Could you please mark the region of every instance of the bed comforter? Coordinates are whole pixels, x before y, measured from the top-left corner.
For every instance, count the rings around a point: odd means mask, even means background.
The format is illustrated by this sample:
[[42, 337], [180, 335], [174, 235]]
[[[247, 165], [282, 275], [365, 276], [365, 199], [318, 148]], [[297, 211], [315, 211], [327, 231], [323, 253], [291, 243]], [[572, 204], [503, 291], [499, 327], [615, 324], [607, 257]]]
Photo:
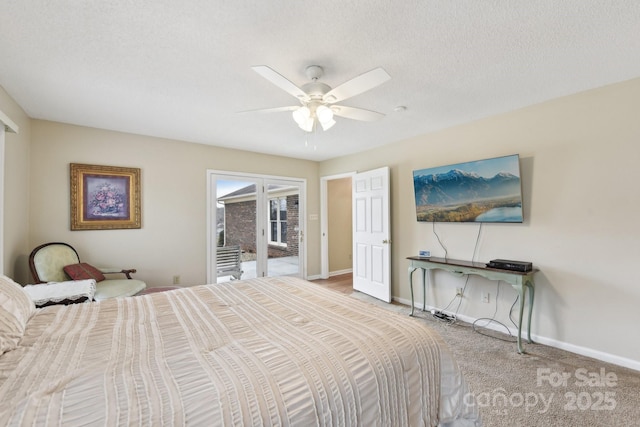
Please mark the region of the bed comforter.
[[450, 355], [436, 334], [419, 321], [325, 289], [294, 277], [258, 279], [194, 287], [150, 295], [39, 309], [30, 319], [19, 347], [0, 356], [0, 423], [4, 425], [204, 425], [289, 425], [296, 426], [327, 425], [401, 426], [480, 425], [477, 413], [466, 395], [467, 389]]

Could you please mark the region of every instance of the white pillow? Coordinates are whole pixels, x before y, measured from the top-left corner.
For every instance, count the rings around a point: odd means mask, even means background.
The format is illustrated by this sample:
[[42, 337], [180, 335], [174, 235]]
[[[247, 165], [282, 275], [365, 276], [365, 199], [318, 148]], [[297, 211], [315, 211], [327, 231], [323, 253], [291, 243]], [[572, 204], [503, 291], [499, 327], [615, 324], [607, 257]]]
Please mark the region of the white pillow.
[[88, 301], [92, 301], [94, 297], [96, 289], [96, 281], [92, 279], [60, 282], [50, 282], [45, 284], [27, 285], [23, 288], [25, 292], [34, 303], [36, 307], [43, 307], [56, 304], [70, 304]]
[[16, 348], [24, 333], [25, 328], [28, 321], [35, 312], [35, 305], [23, 290], [22, 286], [18, 284], [11, 279], [3, 275], [0, 275], [0, 355]]

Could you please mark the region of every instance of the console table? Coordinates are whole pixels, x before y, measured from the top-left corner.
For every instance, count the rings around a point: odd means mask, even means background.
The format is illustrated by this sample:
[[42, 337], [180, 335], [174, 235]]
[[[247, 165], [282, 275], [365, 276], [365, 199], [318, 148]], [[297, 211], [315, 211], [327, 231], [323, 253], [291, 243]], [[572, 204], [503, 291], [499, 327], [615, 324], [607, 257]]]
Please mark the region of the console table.
[[531, 336], [531, 321], [534, 296], [534, 283], [533, 276], [539, 270], [535, 269], [528, 272], [522, 272], [491, 268], [487, 267], [484, 263], [466, 261], [432, 257], [419, 257], [415, 256], [406, 258], [411, 262], [408, 269], [409, 275], [409, 282], [411, 290], [411, 317], [414, 313], [414, 304], [413, 273], [418, 269], [422, 269], [423, 301], [423, 311], [426, 306], [426, 271], [437, 269], [444, 270], [459, 276], [472, 274], [496, 281], [502, 280], [508, 283], [518, 292], [520, 304], [519, 311], [517, 338], [517, 347], [519, 354], [524, 352], [521, 340], [521, 335], [526, 289], [528, 289], [529, 304], [528, 305], [528, 323], [527, 338], [529, 343], [532, 343]]

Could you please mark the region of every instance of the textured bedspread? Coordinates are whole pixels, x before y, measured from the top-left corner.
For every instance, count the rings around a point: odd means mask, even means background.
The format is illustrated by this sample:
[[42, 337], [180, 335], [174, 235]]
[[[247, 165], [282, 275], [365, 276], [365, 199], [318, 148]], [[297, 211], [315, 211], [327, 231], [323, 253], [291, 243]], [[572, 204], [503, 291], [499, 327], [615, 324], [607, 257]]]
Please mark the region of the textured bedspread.
[[67, 306], [46, 307], [31, 318], [19, 348], [0, 356], [0, 425], [245, 425], [343, 425], [438, 425], [440, 400], [440, 341], [421, 323], [295, 278], [271, 278], [202, 286], [142, 296]]

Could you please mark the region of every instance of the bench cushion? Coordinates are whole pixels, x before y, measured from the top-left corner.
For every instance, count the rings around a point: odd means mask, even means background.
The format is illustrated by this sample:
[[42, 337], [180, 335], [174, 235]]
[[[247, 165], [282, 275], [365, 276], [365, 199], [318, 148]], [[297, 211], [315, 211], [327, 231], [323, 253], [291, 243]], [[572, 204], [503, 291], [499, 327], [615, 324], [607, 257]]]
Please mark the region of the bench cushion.
[[146, 288], [145, 282], [134, 279], [107, 279], [96, 284], [96, 291], [94, 297], [95, 301], [99, 301], [110, 298], [126, 297], [135, 295]]

